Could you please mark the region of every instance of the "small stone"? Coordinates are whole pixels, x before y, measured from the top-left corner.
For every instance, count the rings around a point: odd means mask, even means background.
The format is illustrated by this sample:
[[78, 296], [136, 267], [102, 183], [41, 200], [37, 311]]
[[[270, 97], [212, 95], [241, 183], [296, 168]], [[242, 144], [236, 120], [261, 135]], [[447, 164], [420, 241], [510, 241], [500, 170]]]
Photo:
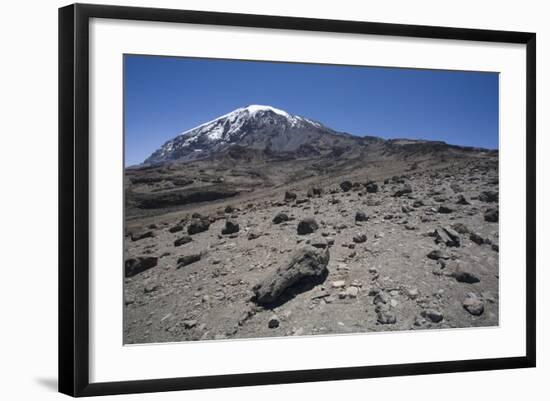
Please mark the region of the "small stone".
[[174, 246], [177, 247], [188, 243], [192, 241], [192, 239], [190, 236], [186, 235], [174, 241]]
[[183, 225], [179, 224], [174, 226], [170, 228], [169, 227], [169, 232], [172, 233], [174, 233], [179, 232], [183, 230]]
[[189, 235], [194, 235], [208, 230], [210, 225], [210, 223], [208, 219], [203, 217], [199, 217], [193, 219], [188, 226], [187, 230]]
[[363, 222], [368, 221], [368, 217], [365, 212], [361, 211], [357, 211], [355, 215], [355, 221], [358, 222]]
[[155, 291], [159, 288], [159, 285], [155, 283], [147, 283], [144, 288], [144, 293], [151, 293]]
[[456, 203], [456, 204], [463, 205], [470, 205], [470, 203], [462, 194], [460, 195], [459, 195], [458, 199]]
[[284, 197], [284, 201], [291, 201], [296, 199], [297, 197], [296, 193], [290, 191], [286, 191]]
[[353, 185], [350, 181], [346, 180], [347, 181], [343, 181], [340, 185], [340, 189], [341, 188], [343, 192], [348, 192], [353, 186]]
[[498, 202], [499, 200], [499, 193], [494, 191], [483, 191], [479, 196], [479, 200], [483, 202], [490, 203]]
[[389, 302], [389, 299], [387, 295], [383, 292], [378, 292], [375, 296], [373, 302], [374, 305], [385, 304]]
[[347, 298], [355, 298], [357, 297], [359, 292], [359, 288], [352, 286], [347, 288], [346, 289], [344, 292], [344, 297]]
[[479, 245], [485, 244], [484, 243], [485, 241], [483, 237], [482, 237], [478, 234], [474, 232], [470, 233], [470, 240], [474, 242]]
[[332, 287], [335, 288], [343, 288], [345, 285], [345, 280], [339, 280], [337, 281], [333, 281], [331, 284]]
[[444, 227], [436, 230], [435, 233], [435, 242], [438, 244], [442, 243], [449, 247], [460, 247], [460, 237], [458, 233], [449, 227]]
[[407, 293], [407, 296], [411, 299], [415, 299], [419, 296], [419, 292], [418, 289], [414, 288], [410, 289], [408, 289], [406, 293]]
[[273, 329], [279, 327], [280, 323], [280, 322], [279, 318], [275, 315], [272, 315], [269, 320], [268, 323], [268, 328]]
[[249, 240], [253, 240], [258, 238], [262, 235], [256, 232], [249, 232], [247, 238]]
[[377, 322], [381, 324], [395, 324], [397, 320], [395, 314], [387, 308], [385, 308], [379, 307], [381, 308], [377, 308]]
[[297, 234], [300, 235], [306, 235], [312, 233], [318, 229], [319, 227], [316, 221], [312, 218], [307, 218], [299, 222], [297, 229]]
[[231, 234], [239, 232], [240, 229], [239, 224], [231, 220], [227, 220], [224, 227], [221, 232], [223, 236], [224, 235]]
[[188, 265], [196, 262], [200, 260], [201, 258], [201, 254], [199, 253], [197, 254], [192, 254], [184, 256], [179, 258], [177, 262], [177, 267], [178, 269], [184, 267]]
[[484, 303], [476, 296], [472, 294], [468, 294], [470, 295], [463, 301], [463, 305], [464, 309], [468, 311], [471, 314], [475, 316], [480, 316], [484, 311]]
[[181, 322], [183, 323], [182, 324], [185, 329], [190, 329], [196, 326], [197, 325], [197, 321], [195, 320], [185, 320]]
[[471, 284], [480, 282], [480, 280], [478, 276], [471, 272], [467, 271], [460, 267], [458, 267], [452, 274], [453, 277], [459, 282]]
[[151, 238], [155, 236], [153, 231], [145, 231], [147, 232], [133, 233], [132, 232], [131, 237], [132, 241], [136, 241], [147, 238]]
[[422, 317], [426, 318], [435, 323], [440, 323], [443, 319], [443, 315], [441, 312], [431, 309], [427, 309], [429, 310], [425, 310], [421, 313]]
[[427, 256], [428, 258], [434, 260], [444, 259], [448, 259], [451, 258], [440, 250], [434, 250], [427, 254]]
[[365, 185], [367, 193], [374, 193], [378, 192], [378, 186], [376, 182], [372, 181], [368, 181]]
[[394, 192], [393, 197], [400, 197], [406, 194], [412, 193], [412, 189], [410, 185], [408, 184], [404, 184], [403, 186], [398, 189]]
[[158, 258], [149, 256], [141, 256], [143, 257], [131, 258], [125, 261], [125, 277], [131, 277], [137, 274], [156, 266], [158, 262]]
[[456, 232], [457, 232], [461, 234], [465, 234], [469, 233], [469, 229], [462, 223], [456, 223], [451, 226]]
[[445, 205], [440, 205], [438, 209], [437, 210], [438, 213], [444, 214], [448, 214], [453, 212], [455, 210]]
[[273, 218], [272, 222], [275, 224], [279, 224], [283, 222], [288, 221], [289, 219], [288, 215], [284, 213], [279, 213]]
[[485, 212], [484, 217], [485, 221], [490, 222], [498, 222], [499, 220], [499, 210], [497, 209], [490, 209]]
[[367, 241], [367, 236], [364, 234], [360, 234], [358, 235], [353, 237], [353, 241], [356, 243], [363, 243]]

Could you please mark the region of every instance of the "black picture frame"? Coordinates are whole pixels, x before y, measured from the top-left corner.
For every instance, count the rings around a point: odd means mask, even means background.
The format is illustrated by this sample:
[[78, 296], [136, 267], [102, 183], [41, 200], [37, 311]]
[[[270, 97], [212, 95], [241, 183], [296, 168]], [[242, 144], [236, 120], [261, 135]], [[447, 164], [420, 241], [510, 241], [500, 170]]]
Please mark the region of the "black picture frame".
[[[227, 387], [412, 375], [534, 367], [536, 363], [536, 311], [535, 298], [536, 262], [535, 258], [536, 228], [535, 136], [536, 122], [536, 33], [409, 25], [211, 12], [80, 4], [59, 8], [59, 391], [72, 396], [87, 396]], [[247, 27], [395, 36], [526, 44], [526, 183], [527, 187], [526, 196], [526, 354], [520, 357], [452, 361], [289, 371], [172, 378], [115, 382], [89, 383], [89, 248], [89, 143], [89, 100], [88, 62], [89, 58], [89, 22], [91, 18], [100, 18]]]

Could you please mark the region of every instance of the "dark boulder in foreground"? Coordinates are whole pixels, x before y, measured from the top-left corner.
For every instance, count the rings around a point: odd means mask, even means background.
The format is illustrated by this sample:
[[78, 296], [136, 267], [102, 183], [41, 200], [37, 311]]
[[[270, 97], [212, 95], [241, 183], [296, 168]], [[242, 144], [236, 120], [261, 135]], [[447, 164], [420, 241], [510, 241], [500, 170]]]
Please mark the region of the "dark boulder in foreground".
[[201, 232], [207, 231], [209, 229], [210, 223], [208, 219], [204, 217], [196, 217], [191, 220], [187, 229], [189, 235], [192, 235], [197, 234]]
[[125, 261], [125, 277], [131, 277], [137, 274], [156, 266], [158, 262], [158, 257], [144, 256], [143, 257], [131, 258]]
[[305, 247], [298, 250], [294, 253], [289, 261], [281, 265], [273, 271], [259, 283], [254, 286], [252, 290], [254, 293], [253, 301], [259, 304], [268, 304], [277, 302], [282, 295], [290, 288], [299, 284], [311, 284], [315, 285], [323, 282], [328, 274], [327, 266], [330, 258], [329, 249], [323, 250], [311, 247]]
[[297, 230], [298, 235], [306, 235], [312, 233], [318, 229], [318, 225], [316, 221], [312, 218], [307, 218], [301, 221], [300, 221], [298, 225]]
[[497, 209], [490, 209], [486, 211], [484, 215], [484, 220], [488, 222], [498, 222], [499, 220], [499, 210]]
[[231, 220], [227, 220], [224, 227], [221, 232], [223, 236], [224, 235], [231, 234], [239, 232], [240, 228], [239, 224]]

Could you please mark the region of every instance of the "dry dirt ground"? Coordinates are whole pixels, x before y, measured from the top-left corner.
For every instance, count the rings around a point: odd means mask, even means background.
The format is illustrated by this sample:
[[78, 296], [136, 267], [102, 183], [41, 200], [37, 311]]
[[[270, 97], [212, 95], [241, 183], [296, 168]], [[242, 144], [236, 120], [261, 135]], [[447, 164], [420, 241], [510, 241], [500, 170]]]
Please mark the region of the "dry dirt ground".
[[[386, 161], [337, 173], [288, 175], [289, 163], [280, 165], [285, 174], [250, 174], [261, 168], [250, 164], [245, 175], [240, 170], [237, 195], [219, 199], [163, 208], [136, 209], [135, 197], [172, 191], [160, 180], [134, 180], [141, 174], [152, 175], [151, 171], [127, 171], [126, 274], [124, 285], [124, 342], [128, 344], [260, 337], [494, 326], [499, 324], [499, 290], [498, 157], [492, 156], [424, 160], [417, 163]], [[275, 270], [288, 265], [290, 259], [299, 249], [311, 249], [323, 255], [328, 252], [327, 275], [314, 285], [303, 279], [288, 287], [270, 304], [256, 303], [254, 288], [273, 275]], [[192, 187], [210, 185], [213, 180], [204, 178], [210, 172], [206, 166], [196, 163], [170, 171]], [[301, 220], [313, 218], [318, 226], [312, 233], [299, 235], [297, 228]], [[215, 173], [224, 177], [224, 185], [231, 185], [231, 168], [221, 172], [218, 167]], [[222, 234], [228, 220], [239, 225], [237, 231]], [[193, 233], [197, 222], [209, 224], [207, 231]], [[379, 191], [368, 192], [365, 183], [375, 181]], [[275, 224], [272, 220], [281, 212], [289, 219]], [[287, 191], [294, 193], [297, 199], [284, 199]], [[322, 189], [322, 194], [312, 194], [310, 188]], [[409, 186], [412, 192], [399, 191]]]

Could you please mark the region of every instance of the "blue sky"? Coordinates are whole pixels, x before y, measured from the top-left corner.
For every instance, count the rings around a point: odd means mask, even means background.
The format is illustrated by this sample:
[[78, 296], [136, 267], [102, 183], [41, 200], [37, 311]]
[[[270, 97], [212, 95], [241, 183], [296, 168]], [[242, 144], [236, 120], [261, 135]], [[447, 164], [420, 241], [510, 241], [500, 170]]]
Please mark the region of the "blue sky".
[[331, 128], [357, 135], [372, 135], [387, 138], [418, 138], [443, 141], [454, 144], [498, 149], [498, 73], [488, 73], [304, 64], [260, 62], [126, 55], [124, 61], [125, 154], [127, 166], [140, 163], [162, 144], [180, 133], [233, 110], [251, 104], [270, 105], [283, 110], [319, 121]]

